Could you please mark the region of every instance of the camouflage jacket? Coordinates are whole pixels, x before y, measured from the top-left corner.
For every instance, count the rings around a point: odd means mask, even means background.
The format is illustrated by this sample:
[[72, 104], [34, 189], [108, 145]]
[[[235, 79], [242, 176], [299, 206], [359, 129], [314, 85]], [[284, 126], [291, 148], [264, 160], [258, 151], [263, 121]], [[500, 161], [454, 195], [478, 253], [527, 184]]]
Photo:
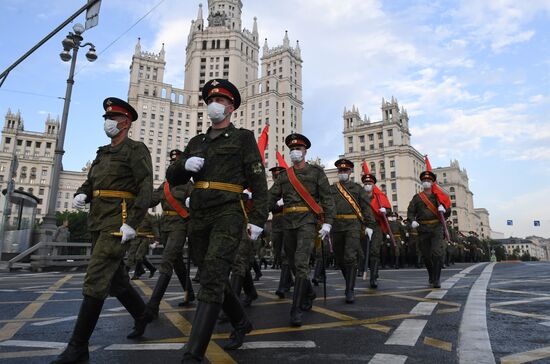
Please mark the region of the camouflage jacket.
[[121, 207], [122, 198], [100, 197], [93, 197], [93, 190], [108, 190], [125, 191], [134, 194], [136, 198], [126, 199], [127, 207], [127, 219], [126, 223], [135, 229], [139, 224], [145, 215], [150, 203], [152, 191], [152, 165], [150, 153], [144, 143], [127, 138], [116, 146], [106, 145], [98, 148], [96, 157], [91, 166], [86, 180], [74, 195], [86, 194], [87, 198], [86, 202], [91, 203], [88, 219], [88, 230], [93, 231], [118, 231], [122, 224]]
[[[359, 230], [362, 226], [362, 222], [358, 219], [341, 219], [337, 218], [337, 215], [355, 215], [355, 211], [350, 204], [339, 191], [335, 183], [330, 188], [335, 206], [335, 220], [331, 231], [340, 231]], [[358, 184], [354, 182], [341, 183], [358, 204], [359, 207], [364, 219], [363, 223], [369, 228], [373, 228], [376, 222], [375, 221], [366, 191]]]
[[[330, 185], [322, 167], [306, 163], [305, 167], [301, 169], [294, 169], [297, 178], [307, 190], [316, 202], [323, 208], [324, 214], [324, 222], [332, 225], [334, 218], [334, 202], [330, 190]], [[276, 206], [276, 202], [282, 196], [285, 208], [297, 206], [307, 206], [290, 182], [288, 175], [286, 171], [281, 171], [272, 188], [269, 204], [270, 210], [273, 210]], [[283, 215], [285, 227], [293, 229], [308, 223], [318, 223], [318, 217], [311, 211], [306, 212], [294, 212]]]
[[[407, 217], [409, 221], [418, 221], [422, 226], [422, 221], [429, 220], [433, 220], [438, 219], [438, 216], [433, 213], [426, 205], [422, 199], [419, 194], [415, 194], [409, 204], [407, 212]], [[430, 194], [432, 195], [427, 195], [429, 199], [436, 208], [438, 208], [437, 200], [435, 194]], [[450, 216], [450, 209], [447, 209], [443, 216], [447, 217]], [[433, 225], [439, 225], [442, 223], [438, 223]]]
[[139, 225], [137, 229], [137, 233], [147, 234], [150, 235], [154, 235], [154, 240], [158, 240], [160, 239], [160, 235], [157, 221], [155, 216], [151, 215], [152, 214], [147, 213]]
[[[248, 216], [250, 223], [263, 227], [267, 219], [268, 214], [267, 203], [267, 183], [265, 171], [254, 135], [251, 131], [242, 128], [238, 129], [231, 123], [221, 134], [214, 138], [209, 135], [211, 128], [204, 134], [200, 134], [192, 138], [186, 147], [179, 160], [170, 166], [166, 173], [167, 179], [172, 186], [186, 184], [192, 176], [194, 181], [219, 182], [237, 185], [250, 189], [253, 194], [253, 206]], [[191, 194], [190, 205], [191, 213], [202, 210], [233, 203], [239, 203], [242, 198], [242, 193], [210, 189], [202, 189], [194, 188]], [[191, 156], [204, 157], [204, 166], [196, 173], [191, 173], [185, 169], [185, 163]]]
[[405, 227], [404, 226], [401, 222], [396, 220], [397, 221], [388, 221], [391, 230], [397, 243], [400, 241], [405, 241], [406, 235]]
[[[273, 214], [271, 227], [273, 232], [279, 232], [283, 230], [284, 228], [284, 220], [282, 214], [283, 210], [283, 206], [277, 206], [275, 203], [275, 206], [271, 209], [270, 210]], [[273, 193], [273, 185], [269, 190], [268, 192], [269, 200], [271, 200], [271, 196]], [[282, 196], [274, 196], [275, 202], [279, 200]]]
[[[188, 219], [184, 219], [179, 215], [169, 215], [163, 214], [161, 221], [161, 231], [165, 232], [181, 230], [185, 230]], [[190, 196], [193, 184], [189, 182], [183, 185], [170, 186], [170, 191], [175, 200], [180, 204], [180, 206], [187, 210], [185, 204], [185, 200]], [[154, 207], [160, 203], [163, 211], [175, 211], [175, 209], [171, 206], [166, 197], [164, 191], [164, 184], [167, 182], [163, 182], [157, 189], [153, 191], [152, 199], [150, 207]]]

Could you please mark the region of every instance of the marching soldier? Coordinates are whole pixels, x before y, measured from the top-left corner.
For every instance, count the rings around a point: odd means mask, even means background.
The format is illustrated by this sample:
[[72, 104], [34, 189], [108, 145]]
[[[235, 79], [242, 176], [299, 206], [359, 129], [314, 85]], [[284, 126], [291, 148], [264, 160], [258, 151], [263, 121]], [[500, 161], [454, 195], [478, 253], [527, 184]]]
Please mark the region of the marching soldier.
[[[272, 188], [269, 205], [272, 210], [277, 206], [283, 206], [284, 228], [284, 248], [292, 270], [295, 270], [295, 283], [292, 306], [290, 316], [290, 322], [292, 326], [302, 326], [302, 311], [311, 309], [315, 293], [309, 279], [309, 261], [317, 234], [323, 239], [328, 238], [333, 223], [334, 205], [330, 191], [330, 185], [322, 167], [310, 164], [305, 161], [306, 152], [311, 145], [310, 141], [303, 135], [295, 133], [287, 136], [284, 141], [290, 150], [290, 156], [293, 166], [280, 173]], [[317, 231], [317, 222], [322, 221], [321, 229]]]
[[363, 252], [360, 243], [360, 236], [363, 223], [370, 229], [374, 228], [375, 223], [366, 191], [358, 184], [351, 181], [350, 178], [354, 165], [352, 162], [346, 159], [340, 159], [335, 162], [338, 172], [338, 177], [339, 181], [331, 185], [331, 191], [335, 207], [335, 219], [331, 232], [333, 245], [336, 261], [340, 268], [346, 281], [345, 298], [346, 303], [354, 303], [354, 289], [358, 266], [358, 256]]
[[383, 243], [383, 237], [385, 230], [383, 226], [382, 215], [386, 213], [386, 208], [380, 205], [374, 192], [374, 185], [376, 184], [377, 180], [373, 174], [367, 173], [362, 176], [362, 181], [364, 185], [364, 188], [367, 193], [367, 201], [369, 201], [371, 209], [376, 221], [372, 228], [370, 239], [369, 270], [369, 283], [371, 288], [377, 288], [378, 271], [380, 264], [380, 254]]
[[442, 212], [447, 218], [450, 214], [450, 209], [446, 210], [444, 206], [439, 202], [437, 196], [433, 193], [432, 188], [433, 184], [436, 180], [436, 175], [430, 171], [424, 171], [419, 175], [422, 182], [423, 192], [417, 193], [412, 199], [408, 207], [407, 217], [411, 223], [413, 229], [417, 228], [419, 243], [425, 265], [429, 274], [429, 282], [436, 288], [440, 288], [440, 275], [445, 253], [445, 243], [443, 239], [443, 227], [439, 217], [439, 212]]
[[[185, 294], [184, 301], [180, 303], [180, 306], [185, 306], [194, 301], [195, 297], [188, 270], [191, 267], [186, 267], [183, 257], [183, 251], [187, 235], [189, 217], [189, 213], [185, 207], [192, 190], [192, 183], [188, 182], [184, 184], [176, 186], [171, 186], [166, 180], [154, 191], [150, 207], [154, 207], [160, 203], [163, 210], [161, 224], [161, 230], [165, 240], [164, 247], [160, 269], [160, 274], [147, 306], [152, 316], [157, 317], [159, 312], [159, 306], [169, 284], [173, 272], [175, 272], [178, 279]], [[170, 150], [170, 164], [175, 163], [180, 157], [182, 152], [178, 149]]]
[[131, 280], [137, 280], [145, 272], [143, 266], [147, 267], [150, 273], [148, 278], [152, 278], [157, 270], [152, 263], [147, 260], [146, 255], [149, 249], [149, 246], [152, 240], [157, 241], [160, 235], [153, 216], [147, 213], [137, 229], [138, 235], [136, 238], [132, 239], [128, 253], [128, 262], [127, 271], [129, 271], [131, 267], [135, 267], [134, 274]]
[[[393, 211], [388, 213], [388, 220], [389, 226], [393, 235], [395, 243], [395, 247], [393, 247], [388, 233], [385, 237], [387, 243], [389, 246], [388, 253], [388, 257], [393, 256], [394, 260], [394, 268], [399, 270], [400, 266], [400, 258], [405, 252], [405, 247], [403, 241], [405, 237], [405, 231], [403, 226], [399, 220], [398, 222], [398, 214]], [[391, 259], [390, 264], [391, 266]]]
[[138, 118], [137, 111], [125, 101], [112, 97], [104, 100], [103, 105], [105, 113], [104, 131], [111, 140], [111, 144], [100, 147], [88, 173], [87, 179], [77, 191], [73, 203], [74, 208], [83, 209], [86, 203], [91, 203], [88, 224], [93, 248], [83, 285], [83, 300], [69, 345], [52, 363], [69, 363], [87, 361], [89, 357], [88, 342], [97, 322], [107, 295], [115, 296], [135, 319], [134, 329], [127, 338], [134, 338], [142, 335], [150, 318], [145, 315], [145, 303], [130, 283], [123, 260], [128, 246], [127, 242], [136, 236], [136, 228], [145, 215], [151, 199], [152, 185], [152, 166], [150, 154], [145, 144], [129, 139], [127, 135], [132, 122]]
[[[201, 361], [209, 342], [222, 306], [234, 329], [225, 348], [229, 350], [241, 347], [245, 334], [252, 330], [252, 325], [246, 315], [240, 302], [229, 285], [229, 272], [241, 238], [243, 227], [246, 226], [250, 239], [255, 240], [261, 233], [268, 214], [267, 205], [267, 182], [261, 156], [253, 133], [245, 129], [238, 129], [230, 122], [231, 115], [240, 105], [240, 95], [236, 87], [227, 80], [215, 79], [207, 82], [202, 89], [202, 99], [208, 104], [208, 116], [213, 124], [204, 134], [200, 134], [191, 139], [179, 160], [167, 169], [167, 180], [172, 185], [184, 184], [193, 176], [194, 186], [190, 200], [190, 213], [191, 217], [188, 235], [194, 260], [200, 270], [200, 289], [198, 295], [198, 303], [189, 340], [184, 349], [183, 362]], [[254, 195], [254, 202], [251, 212], [245, 213], [242, 198], [243, 189], [248, 187]]]

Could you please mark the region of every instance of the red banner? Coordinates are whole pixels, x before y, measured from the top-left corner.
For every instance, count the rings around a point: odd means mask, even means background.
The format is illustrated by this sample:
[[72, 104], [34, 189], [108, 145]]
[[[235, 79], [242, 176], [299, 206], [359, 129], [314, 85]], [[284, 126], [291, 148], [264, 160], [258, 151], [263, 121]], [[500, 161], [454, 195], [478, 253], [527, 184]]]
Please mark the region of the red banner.
[[266, 124], [259, 138], [258, 142], [258, 146], [260, 153], [262, 157], [262, 161], [265, 166], [265, 152], [268, 142], [268, 140], [269, 124]]
[[[376, 220], [381, 227], [384, 233], [388, 233], [389, 229], [386, 225], [383, 217], [379, 210], [383, 207], [387, 209], [391, 209], [392, 205], [384, 192], [380, 190], [376, 184], [374, 184], [373, 189], [374, 197], [371, 201], [371, 207], [374, 213], [374, 216]], [[366, 161], [363, 161], [363, 170], [364, 174], [370, 174], [370, 172]]]
[[288, 169], [289, 168], [285, 160], [282, 155], [281, 155], [279, 151], [276, 151], [276, 156], [279, 166], [284, 167], [286, 169]]
[[[432, 191], [436, 196], [439, 203], [443, 205], [445, 209], [449, 209], [451, 206], [451, 201], [448, 195], [443, 192], [436, 182], [434, 182], [432, 187]], [[429, 160], [427, 155], [425, 155], [425, 158], [426, 170], [431, 172], [432, 170], [431, 164]]]

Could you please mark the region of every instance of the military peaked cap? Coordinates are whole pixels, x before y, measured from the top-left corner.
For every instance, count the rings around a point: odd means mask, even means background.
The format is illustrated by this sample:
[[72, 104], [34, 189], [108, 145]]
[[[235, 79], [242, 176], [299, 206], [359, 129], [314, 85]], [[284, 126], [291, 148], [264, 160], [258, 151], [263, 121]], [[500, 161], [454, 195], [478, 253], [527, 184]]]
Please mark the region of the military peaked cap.
[[290, 148], [298, 146], [303, 146], [307, 149], [311, 148], [311, 143], [308, 138], [303, 135], [296, 133], [295, 133], [288, 135], [285, 139], [285, 144]]
[[335, 166], [339, 169], [352, 169], [354, 166], [353, 162], [347, 159], [340, 159], [335, 162]]
[[215, 96], [219, 96], [224, 97], [231, 101], [235, 109], [238, 109], [241, 103], [241, 97], [239, 92], [236, 86], [229, 81], [225, 79], [212, 79], [206, 83], [203, 87], [202, 92], [202, 96], [203, 100], [207, 103], [210, 98]]
[[426, 178], [432, 179], [433, 182], [435, 182], [437, 177], [436, 176], [433, 172], [429, 171], [423, 171], [420, 175], [420, 180], [422, 180]]
[[370, 174], [364, 174], [361, 178], [362, 181], [365, 185], [368, 182], [372, 182], [374, 184], [378, 183], [376, 177], [372, 174], [368, 173]]
[[127, 102], [122, 100], [115, 97], [107, 97], [103, 102], [103, 107], [105, 111], [104, 117], [111, 115], [122, 115], [127, 116], [132, 122], [138, 119], [138, 114], [136, 110]]

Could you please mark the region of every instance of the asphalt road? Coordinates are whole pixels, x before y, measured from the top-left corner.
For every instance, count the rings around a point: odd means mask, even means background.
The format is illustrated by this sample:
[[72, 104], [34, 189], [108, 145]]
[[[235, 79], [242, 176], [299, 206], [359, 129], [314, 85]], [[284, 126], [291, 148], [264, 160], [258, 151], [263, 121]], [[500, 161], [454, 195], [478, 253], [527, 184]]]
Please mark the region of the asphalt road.
[[[206, 357], [213, 363], [391, 363], [550, 363], [550, 264], [542, 262], [518, 263], [502, 263], [458, 264], [442, 271], [442, 289], [431, 289], [427, 283], [427, 273], [422, 269], [382, 270], [378, 290], [367, 289], [367, 282], [357, 279], [356, 304], [345, 304], [343, 296], [344, 282], [339, 271], [329, 271], [326, 303], [322, 298], [322, 286], [316, 288], [318, 298], [312, 311], [304, 314], [304, 326], [292, 329], [289, 325], [290, 300], [281, 300], [273, 294], [277, 284], [279, 271], [266, 270], [257, 285], [260, 297], [248, 311], [255, 330], [247, 336], [245, 347], [232, 353], [221, 350], [230, 330], [230, 324], [218, 324]], [[2, 363], [46, 363], [61, 351], [71, 334], [81, 301], [82, 272], [59, 272], [39, 273], [18, 272], [0, 274], [0, 359]], [[116, 299], [108, 298], [90, 343], [92, 363], [179, 363], [182, 347], [189, 333], [195, 307], [182, 309], [177, 306], [183, 295], [177, 281], [173, 278], [161, 309], [163, 313], [157, 321], [148, 326], [145, 337], [137, 341], [125, 339], [134, 322]], [[156, 282], [154, 278], [134, 282], [146, 300]]]

